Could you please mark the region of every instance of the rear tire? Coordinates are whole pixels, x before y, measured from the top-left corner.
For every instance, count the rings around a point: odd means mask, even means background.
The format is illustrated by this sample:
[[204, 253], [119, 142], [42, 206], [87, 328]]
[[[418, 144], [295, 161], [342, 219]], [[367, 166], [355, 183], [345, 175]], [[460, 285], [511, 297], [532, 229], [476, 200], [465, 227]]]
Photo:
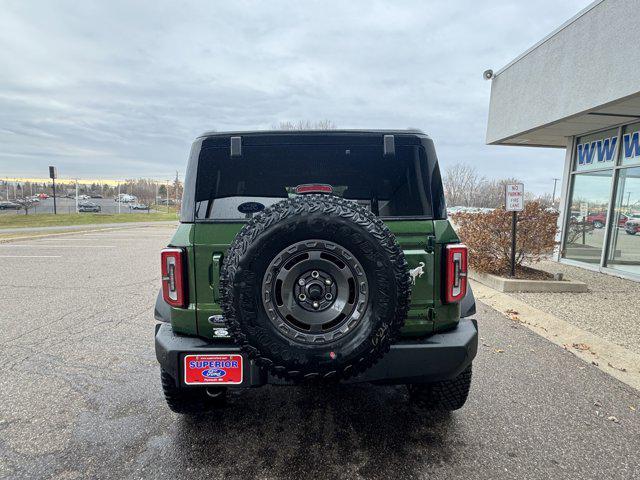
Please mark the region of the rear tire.
[[594, 228], [599, 229], [605, 228], [604, 227], [604, 223], [600, 221], [597, 220], [593, 222], [593, 224]]
[[226, 402], [226, 388], [222, 387], [204, 388], [178, 388], [173, 377], [166, 372], [165, 370], [161, 369], [161, 382], [163, 391], [167, 404], [172, 411], [179, 414], [194, 415], [203, 413], [224, 406]]
[[419, 408], [426, 410], [438, 410], [451, 411], [459, 409], [465, 404], [470, 390], [472, 375], [472, 365], [469, 365], [458, 377], [448, 380], [426, 384], [413, 384], [407, 385], [411, 401], [415, 403]]

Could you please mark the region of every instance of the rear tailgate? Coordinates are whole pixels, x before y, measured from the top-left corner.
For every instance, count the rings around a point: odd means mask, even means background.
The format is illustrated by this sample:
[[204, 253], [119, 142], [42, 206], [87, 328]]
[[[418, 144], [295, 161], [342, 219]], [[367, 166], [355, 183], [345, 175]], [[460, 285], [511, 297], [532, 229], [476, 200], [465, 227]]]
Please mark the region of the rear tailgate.
[[[434, 305], [434, 257], [433, 244], [429, 245], [430, 239], [435, 240], [432, 220], [391, 220], [385, 222], [396, 237], [405, 254], [410, 270], [414, 271], [415, 283], [412, 287], [412, 297], [410, 311], [401, 334], [414, 336], [433, 332], [433, 320], [429, 315], [429, 311]], [[215, 326], [209, 318], [222, 315], [219, 300], [219, 279], [222, 260], [235, 236], [244, 225], [240, 223], [219, 223], [213, 224], [199, 223], [195, 225], [194, 247], [197, 305], [196, 309], [198, 334], [208, 338], [212, 337]], [[220, 243], [211, 243], [211, 239], [215, 239]]]
[[435, 241], [433, 220], [386, 220], [386, 224], [393, 233], [403, 250], [411, 272], [413, 281], [410, 310], [402, 332], [402, 336], [414, 336], [427, 334], [433, 332], [433, 320], [429, 312], [434, 306], [435, 279], [434, 264], [434, 256]]
[[[199, 223], [195, 224], [194, 247], [197, 304], [196, 309], [198, 335], [208, 338], [213, 337], [214, 324], [209, 321], [210, 317], [220, 316], [222, 312], [220, 307], [219, 286], [220, 271], [222, 259], [233, 240], [242, 227], [243, 223]], [[217, 243], [212, 243], [211, 239], [216, 239]]]

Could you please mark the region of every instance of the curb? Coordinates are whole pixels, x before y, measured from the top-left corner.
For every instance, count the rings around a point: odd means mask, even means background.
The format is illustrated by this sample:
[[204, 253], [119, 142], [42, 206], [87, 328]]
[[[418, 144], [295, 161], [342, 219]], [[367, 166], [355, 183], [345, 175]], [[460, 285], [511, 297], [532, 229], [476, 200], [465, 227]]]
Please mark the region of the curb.
[[640, 355], [584, 330], [541, 310], [534, 308], [523, 302], [475, 281], [472, 285], [476, 299], [501, 313], [511, 320], [520, 324], [537, 334], [570, 352], [585, 362], [593, 365], [602, 371], [640, 392]]
[[546, 293], [559, 293], [564, 292], [583, 293], [588, 292], [587, 285], [582, 282], [571, 280], [533, 280], [527, 279], [507, 278], [496, 275], [478, 272], [473, 269], [469, 271], [469, 278], [497, 291], [507, 293], [525, 292]]

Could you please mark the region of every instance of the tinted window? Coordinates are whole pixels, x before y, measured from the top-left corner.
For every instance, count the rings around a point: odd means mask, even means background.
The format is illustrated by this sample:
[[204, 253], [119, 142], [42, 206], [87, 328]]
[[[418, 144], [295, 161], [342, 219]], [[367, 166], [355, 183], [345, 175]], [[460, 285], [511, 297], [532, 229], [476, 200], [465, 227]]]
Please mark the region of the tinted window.
[[230, 157], [228, 148], [204, 148], [200, 155], [196, 187], [196, 219], [242, 220], [250, 217], [253, 213], [295, 194], [296, 186], [307, 184], [327, 184], [332, 186], [333, 194], [363, 204], [380, 217], [432, 217], [426, 155], [422, 146], [396, 146], [396, 157], [383, 157], [381, 146], [317, 145], [279, 145], [273, 146], [243, 146], [242, 157]]

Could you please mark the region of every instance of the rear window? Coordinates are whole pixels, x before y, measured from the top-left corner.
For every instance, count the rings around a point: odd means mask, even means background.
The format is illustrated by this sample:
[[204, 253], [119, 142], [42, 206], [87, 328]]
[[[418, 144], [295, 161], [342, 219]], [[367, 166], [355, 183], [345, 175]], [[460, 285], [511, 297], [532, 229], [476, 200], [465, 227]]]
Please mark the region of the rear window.
[[384, 157], [381, 146], [315, 145], [274, 145], [270, 146], [243, 146], [242, 157], [229, 157], [229, 148], [206, 148], [201, 151], [196, 184], [196, 220], [246, 220], [255, 213], [282, 200], [296, 195], [296, 186], [308, 184], [331, 185], [334, 195], [348, 199], [365, 206], [380, 217], [432, 217], [426, 154], [422, 146], [396, 146], [396, 156]]

